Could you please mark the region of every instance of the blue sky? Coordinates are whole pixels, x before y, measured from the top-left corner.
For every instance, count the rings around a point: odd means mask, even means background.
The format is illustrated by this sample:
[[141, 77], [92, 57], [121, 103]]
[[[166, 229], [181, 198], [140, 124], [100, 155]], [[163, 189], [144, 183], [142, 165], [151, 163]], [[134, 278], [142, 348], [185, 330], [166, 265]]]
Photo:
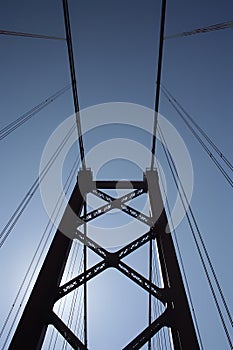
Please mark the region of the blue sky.
[[[160, 2], [149, 0], [87, 1], [69, 0], [78, 88], [81, 109], [102, 103], [117, 102], [129, 102], [153, 108], [154, 102], [160, 9]], [[233, 73], [232, 68], [233, 54], [232, 41], [233, 29], [219, 31], [165, 41], [162, 81], [227, 156], [231, 160], [232, 140], [232, 91]], [[37, 39], [11, 37], [0, 35], [1, 52], [0, 81], [1, 110], [0, 127], [2, 128], [70, 82], [66, 47], [65, 42]], [[230, 187], [190, 133], [165, 98], [161, 96], [160, 111], [175, 127], [183, 138], [192, 159], [194, 174], [194, 190], [191, 204], [194, 211], [228, 304], [232, 305], [233, 288], [229, 268], [232, 264], [232, 207]], [[1, 142], [1, 227], [2, 229], [38, 174], [41, 156], [45, 145], [51, 134], [59, 124], [73, 113], [72, 97], [70, 90]], [[90, 349], [119, 349], [125, 345], [145, 327], [147, 321], [146, 294], [118, 273], [108, 271], [90, 283], [89, 291], [90, 297], [89, 319]], [[0, 252], [2, 286], [1, 291], [1, 312], [3, 323], [10, 308], [34, 251], [39, 241], [48, 219], [38, 192], [6, 241]], [[185, 219], [177, 229], [177, 233], [188, 276], [205, 349], [229, 349], [204, 276]], [[64, 38], [64, 27], [61, 1], [56, 0], [35, 2], [10, 0], [1, 5], [0, 17], [1, 29], [60, 36]], [[190, 2], [179, 0], [167, 2], [166, 36], [213, 24], [232, 20], [233, 3], [229, 0], [200, 1]], [[95, 130], [84, 138], [86, 150], [106, 138], [116, 137], [132, 138], [150, 148], [150, 138], [132, 128], [107, 126]], [[105, 177], [140, 176], [137, 166], [122, 161], [114, 164], [108, 163], [99, 175]], [[129, 258], [129, 263], [143, 273], [147, 273], [146, 248]], [[158, 147], [158, 157], [165, 172], [169, 190], [169, 199], [173, 204], [176, 193], [160, 147]], [[74, 146], [65, 164], [64, 175], [65, 179], [77, 150]], [[108, 310], [116, 317], [109, 317]], [[114, 294], [109, 288], [114, 285]], [[91, 254], [90, 261], [96, 261]], [[104, 330], [109, 324], [109, 331]]]

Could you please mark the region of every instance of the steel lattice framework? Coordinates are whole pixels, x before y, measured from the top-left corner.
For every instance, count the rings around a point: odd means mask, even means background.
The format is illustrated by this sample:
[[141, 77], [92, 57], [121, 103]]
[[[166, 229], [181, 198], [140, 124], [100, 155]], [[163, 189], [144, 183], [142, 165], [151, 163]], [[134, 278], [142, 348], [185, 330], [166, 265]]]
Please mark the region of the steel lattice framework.
[[[165, 311], [145, 329], [124, 347], [124, 350], [139, 349], [146, 343], [163, 327], [169, 327], [171, 331], [174, 350], [199, 349], [198, 343], [174, 247], [171, 234], [167, 233], [168, 222], [160, 191], [157, 170], [146, 170], [143, 181], [93, 181], [91, 170], [80, 170], [78, 175], [76, 184], [67, 207], [49, 250], [10, 346], [9, 350], [30, 349], [41, 349], [47, 328], [49, 324], [53, 325], [58, 331], [74, 349], [88, 349], [83, 343], [59, 317], [53, 310], [54, 304], [60, 299], [109, 268], [115, 268], [165, 305]], [[79, 230], [80, 226], [116, 208], [119, 209], [138, 220], [148, 225], [148, 232], [115, 252], [109, 252]], [[121, 260], [151, 240], [156, 240], [158, 255], [163, 281], [163, 288], [159, 287]], [[103, 260], [63, 285], [60, 284], [71, 247], [73, 239], [77, 239], [99, 256]], [[125, 204], [131, 200], [143, 194], [148, 192], [152, 216], [150, 217]], [[80, 215], [88, 192], [108, 202], [106, 204], [84, 215]], [[134, 189], [129, 193], [117, 199], [102, 191], [104, 189], [115, 189], [117, 184], [118, 189]]]

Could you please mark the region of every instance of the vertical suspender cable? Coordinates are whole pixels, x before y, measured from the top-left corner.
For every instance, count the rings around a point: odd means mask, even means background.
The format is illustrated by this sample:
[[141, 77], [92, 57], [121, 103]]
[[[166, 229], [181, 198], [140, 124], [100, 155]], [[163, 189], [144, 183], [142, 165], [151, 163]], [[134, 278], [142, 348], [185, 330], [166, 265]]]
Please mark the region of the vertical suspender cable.
[[[202, 253], [201, 248], [198, 242], [191, 222], [191, 218], [192, 218], [200, 240], [201, 241], [201, 245], [203, 249], [205, 254], [216, 284], [229, 319], [230, 319], [232, 326], [232, 321], [231, 316], [228, 309], [224, 296], [221, 290], [214, 270], [209, 256], [202, 238], [195, 218], [192, 209], [189, 204], [189, 209], [190, 215], [186, 211], [186, 215], [192, 234], [201, 262], [203, 268], [216, 306], [219, 315], [227, 338], [230, 349], [233, 349], [233, 345], [230, 334], [225, 323], [224, 316], [221, 310], [213, 284], [210, 276]], [[178, 174], [173, 160], [170, 154], [167, 150], [168, 149], [167, 144], [162, 133], [161, 127], [158, 130], [160, 134], [161, 140], [163, 140], [162, 145], [164, 152], [176, 186], [182, 203], [183, 208], [185, 208], [185, 203], [188, 203], [187, 197], [185, 192], [181, 181]], [[180, 187], [182, 191], [181, 194]]]
[[72, 83], [72, 87], [74, 106], [75, 112], [77, 129], [78, 133], [78, 139], [80, 151], [82, 167], [85, 171], [86, 168], [84, 150], [82, 135], [81, 124], [80, 115], [80, 111], [78, 97], [76, 78], [74, 62], [71, 31], [70, 24], [69, 12], [67, 0], [63, 0], [63, 6], [64, 16], [66, 35], [67, 46], [68, 50], [69, 62], [71, 77]]
[[[85, 280], [84, 285], [84, 344], [87, 349], [87, 283]], [[84, 225], [84, 245], [83, 250], [84, 258], [83, 262], [84, 270], [84, 275], [86, 278], [87, 268], [87, 246], [86, 242], [87, 232], [87, 224], [85, 220]], [[87, 194], [85, 194], [84, 203], [84, 215], [86, 218], [87, 214]]]
[[162, 0], [161, 18], [160, 27], [160, 36], [159, 49], [158, 62], [157, 71], [156, 92], [155, 98], [154, 119], [153, 135], [152, 146], [152, 152], [151, 165], [151, 169], [153, 169], [154, 165], [154, 159], [156, 143], [156, 135], [158, 119], [159, 104], [160, 94], [160, 85], [161, 79], [162, 63], [163, 53], [164, 33], [165, 22], [166, 8], [166, 0]]
[[188, 296], [191, 308], [193, 313], [193, 317], [198, 336], [199, 341], [201, 349], [204, 350], [204, 349], [201, 336], [200, 331], [197, 320], [196, 314], [193, 303], [190, 289], [184, 265], [184, 263], [181, 252], [177, 236], [176, 230], [175, 230], [171, 214], [171, 211], [168, 199], [166, 195], [166, 193], [164, 183], [161, 174], [161, 167], [158, 163], [158, 171], [160, 176], [161, 182], [161, 188], [162, 188], [169, 216], [170, 216], [171, 220], [170, 219], [172, 230], [174, 233], [174, 243], [175, 243], [179, 259], [184, 280], [187, 291]]
[[[149, 242], [149, 278], [150, 284], [152, 281], [152, 259], [153, 255], [151, 254], [153, 253], [152, 248], [152, 243], [153, 245], [152, 237]], [[150, 286], [149, 301], [149, 307], [148, 320], [149, 326], [151, 325], [152, 321], [152, 299], [151, 288]], [[152, 341], [151, 337], [150, 340], [148, 342], [148, 350], [151, 350]]]

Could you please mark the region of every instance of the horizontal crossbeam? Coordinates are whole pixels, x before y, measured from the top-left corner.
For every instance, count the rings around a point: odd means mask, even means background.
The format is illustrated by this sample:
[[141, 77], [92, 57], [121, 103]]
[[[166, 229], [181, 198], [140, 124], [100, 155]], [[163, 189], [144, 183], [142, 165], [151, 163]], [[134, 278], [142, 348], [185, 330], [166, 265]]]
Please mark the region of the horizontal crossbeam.
[[96, 181], [95, 183], [95, 187], [98, 189], [133, 189], [144, 189], [145, 193], [147, 190], [147, 182], [145, 181], [124, 181], [121, 180], [117, 181]]

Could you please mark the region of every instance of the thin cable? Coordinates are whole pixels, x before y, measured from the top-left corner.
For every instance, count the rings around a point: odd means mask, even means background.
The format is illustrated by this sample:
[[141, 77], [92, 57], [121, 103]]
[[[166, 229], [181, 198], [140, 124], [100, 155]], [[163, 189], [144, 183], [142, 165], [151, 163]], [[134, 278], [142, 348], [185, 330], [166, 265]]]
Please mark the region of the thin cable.
[[[71, 329], [74, 317], [74, 312], [76, 308], [76, 306], [78, 295], [79, 290], [80, 289], [76, 288], [75, 293], [74, 291], [72, 301], [69, 314], [68, 327]], [[80, 259], [80, 261], [78, 269], [78, 275], [81, 273], [82, 269], [82, 264], [83, 266], [82, 259]], [[73, 267], [72, 276], [74, 276], [74, 269], [77, 259], [78, 254], [76, 254], [76, 255]], [[78, 313], [80, 308], [81, 302], [80, 304], [81, 299], [79, 299], [78, 306]], [[66, 341], [64, 349], [67, 349], [68, 343]], [[80, 242], [79, 241], [78, 244], [80, 248], [81, 246]]]
[[[167, 334], [167, 329], [168, 328], [164, 327], [158, 333], [160, 344], [162, 344], [162, 349], [168, 349], [168, 345], [170, 350], [172, 349], [172, 347], [170, 337], [169, 338], [169, 346], [167, 343], [167, 337], [166, 332]], [[161, 285], [163, 279], [159, 267], [161, 268], [161, 266], [160, 262], [157, 256], [157, 264], [154, 256], [154, 268], [156, 281], [155, 284], [157, 285]], [[156, 300], [159, 313], [157, 314], [161, 315], [163, 313], [164, 309], [164, 307], [162, 303], [158, 300]], [[153, 245], [153, 252], [155, 249], [155, 245]], [[154, 252], [153, 255], [155, 256]]]
[[[210, 277], [203, 258], [202, 253], [195, 235], [191, 221], [187, 211], [186, 216], [189, 224], [198, 252], [201, 262], [207, 278], [217, 309], [222, 322], [223, 327], [228, 340], [229, 345], [232, 347], [231, 339], [224, 320], [223, 315], [220, 308], [216, 295], [215, 291], [212, 284]], [[163, 143], [163, 148], [173, 177], [175, 183], [181, 199], [183, 206], [185, 210], [185, 205], [184, 200], [185, 197], [187, 199], [185, 194], [184, 193], [184, 198], [181, 196], [179, 185], [176, 179], [174, 169], [176, 170], [175, 167], [174, 163], [172, 159], [173, 169], [172, 167], [169, 158], [170, 154], [168, 153], [167, 152], [165, 147]], [[180, 184], [182, 188], [182, 185], [178, 176], [178, 178]], [[163, 142], [165, 142], [164, 138], [163, 137]], [[161, 131], [160, 134], [161, 136]]]
[[206, 145], [197, 133], [193, 128], [189, 122], [188, 122], [180, 111], [174, 103], [169, 97], [165, 91], [163, 91], [164, 94], [171, 104], [178, 114], [182, 119], [185, 123], [186, 125], [193, 135], [201, 145], [206, 153], [208, 154], [212, 161], [213, 161], [224, 177], [230, 185], [232, 188], [233, 186], [233, 181], [221, 165], [218, 160], [211, 151]]
[[166, 0], [162, 0], [160, 30], [159, 52], [158, 57], [157, 76], [156, 87], [155, 104], [154, 111], [154, 124], [153, 129], [152, 148], [151, 169], [153, 169], [154, 165], [154, 160], [156, 145], [156, 137], [158, 118], [159, 105], [160, 95], [160, 87], [161, 77], [162, 67], [163, 51], [163, 47], [164, 39], [163, 41], [164, 35], [165, 22], [166, 10]]
[[80, 321], [83, 319], [83, 289], [80, 289], [80, 292], [78, 306], [78, 311], [74, 327], [75, 334], [77, 334], [81, 341], [81, 336], [83, 339], [83, 343], [84, 341], [84, 336], [85, 335], [81, 334], [80, 327], [83, 327], [83, 322]]
[[[154, 254], [155, 246], [155, 240], [153, 240], [152, 249], [152, 278], [155, 285], [160, 286], [162, 282], [161, 275], [160, 276], [158, 269], [159, 271], [160, 262], [156, 253], [156, 259], [155, 257], [155, 252]], [[156, 298], [153, 298], [154, 302], [153, 304], [154, 308], [154, 319], [155, 319], [163, 313], [163, 306], [161, 302]], [[156, 338], [153, 340], [156, 340], [157, 345], [158, 349], [163, 349], [163, 344], [162, 337], [164, 334], [164, 327], [156, 334]]]
[[[196, 220], [192, 209], [190, 203], [189, 205], [188, 200], [183, 186], [181, 182], [178, 174], [173, 160], [169, 152], [168, 153], [166, 149], [164, 146], [165, 151], [166, 151], [171, 162], [173, 166], [174, 171], [179, 181], [188, 209], [189, 207], [190, 214], [194, 224], [203, 249], [207, 259], [210, 268], [212, 273], [218, 290], [220, 295], [227, 314], [230, 322], [233, 327], [233, 322], [230, 311], [228, 307], [222, 290], [220, 285], [216, 274], [212, 263], [208, 252], [204, 241], [202, 237], [201, 233]], [[160, 129], [160, 134], [163, 139], [165, 146], [167, 147], [166, 141], [162, 133], [161, 128]]]
[[[150, 285], [152, 282], [152, 261], [153, 257], [152, 253], [153, 245], [152, 247], [153, 242], [152, 241], [152, 237], [149, 242], [149, 277]], [[148, 309], [149, 307], [148, 314], [148, 325], [150, 326], [152, 322], [152, 301], [151, 286], [150, 288], [148, 304]], [[152, 344], [151, 337], [148, 342], [148, 350], [151, 350], [151, 346]]]
[[[67, 297], [60, 299], [59, 305], [57, 313], [61, 318], [64, 312], [66, 302], [67, 298]], [[49, 342], [48, 349], [51, 349], [52, 347], [52, 343], [55, 332], [56, 332], [56, 335], [54, 347], [55, 349], [55, 346], [59, 332], [57, 331], [55, 327], [53, 327]], [[61, 308], [63, 308], [62, 312], [61, 309]], [[65, 300], [65, 304], [64, 302]]]
[[[84, 295], [83, 297], [84, 289], [85, 288], [81, 288], [80, 291], [79, 300], [77, 310], [78, 310], [74, 328], [75, 335], [76, 333], [78, 337], [83, 340], [83, 344], [85, 342], [84, 331], [84, 321], [83, 323], [84, 315], [84, 302], [83, 304]], [[83, 254], [82, 255], [82, 259], [81, 263], [83, 267], [84, 265], [84, 254]], [[81, 329], [79, 328], [82, 327]], [[83, 335], [82, 333], [83, 330]], [[83, 250], [82, 252], [83, 253]]]
[[[188, 202], [187, 197], [180, 179], [178, 174], [173, 160], [170, 154], [167, 150], [168, 148], [160, 127], [159, 126], [158, 131], [162, 141], [163, 139], [162, 145], [166, 158], [174, 180], [176, 186], [184, 209], [186, 208], [186, 204], [189, 208], [189, 211], [193, 220], [203, 249], [210, 267], [211, 271], [213, 274], [216, 285], [219, 292], [225, 309], [230, 322], [232, 325], [232, 320], [230, 312], [226, 302], [221, 288], [208, 253], [203, 240], [191, 207]], [[209, 273], [206, 267], [204, 259], [193, 228], [191, 220], [189, 216], [188, 212], [186, 212], [186, 216], [192, 233], [199, 256], [212, 294], [218, 312], [229, 344], [232, 350], [233, 346], [231, 338], [229, 333], [221, 310], [218, 301]], [[184, 195], [182, 196], [180, 191], [180, 186]], [[180, 181], [178, 185], [177, 179]], [[186, 202], [185, 206], [184, 198]]]
[[[67, 325], [70, 329], [71, 327], [73, 322], [74, 314], [75, 309], [78, 295], [79, 289], [77, 288], [73, 294], [71, 305], [70, 309], [68, 323]], [[77, 270], [78, 275], [80, 274], [82, 270], [83, 260], [83, 251], [82, 254], [79, 264], [78, 271]], [[68, 344], [69, 345], [67, 341], [66, 342], [64, 338], [63, 347], [62, 349], [67, 349]], [[81, 300], [79, 297], [78, 308], [78, 313], [81, 308]], [[78, 241], [79, 249], [81, 246], [80, 241], [79, 243]], [[75, 262], [76, 264], [77, 259], [77, 255], [76, 254]], [[73, 277], [73, 272], [71, 276]]]
[[[74, 313], [74, 309], [77, 299], [78, 288], [73, 293], [70, 307], [68, 320], [66, 324], [67, 324], [67, 327], [71, 328], [73, 320]], [[71, 258], [72, 263], [70, 267], [71, 271], [70, 275], [70, 279], [74, 277], [74, 268], [76, 264], [78, 254], [80, 246], [79, 242], [75, 241], [74, 242], [74, 256], [72, 260]], [[64, 337], [63, 343], [62, 350], [67, 349], [68, 342], [67, 342], [65, 338]]]
[[64, 87], [52, 95], [47, 98], [36, 106], [31, 109], [6, 126], [0, 130], [0, 140], [4, 139], [6, 137], [15, 130], [23, 124], [30, 119], [44, 108], [54, 101], [68, 90], [70, 89], [71, 85], [69, 84]]
[[[84, 309], [84, 320], [83, 318], [84, 326], [84, 344], [87, 349], [88, 342], [87, 344], [87, 282], [85, 279], [84, 284], [84, 293], [83, 297]], [[86, 241], [87, 235], [87, 222], [84, 222], [84, 240], [83, 253], [84, 257], [83, 266], [84, 275], [86, 278], [87, 270], [87, 245]], [[87, 215], [87, 194], [85, 194], [84, 197], [84, 217], [88, 216]]]
[[75, 126], [73, 126], [69, 131], [65, 137], [60, 145], [50, 159], [42, 171], [36, 179], [31, 187], [24, 197], [7, 223], [1, 232], [0, 237], [0, 246], [1, 248], [6, 239], [9, 235], [29, 203], [39, 187], [40, 183], [42, 182], [45, 177], [58, 156], [70, 137], [75, 128]]
[[26, 194], [12, 215], [7, 223], [4, 227], [0, 234], [0, 249], [4, 243], [9, 235], [21, 216], [33, 197], [40, 185], [43, 180], [60, 153], [71, 136], [76, 126], [72, 126], [72, 127], [68, 132], [57, 149], [47, 163]]
[[[72, 252], [69, 258], [69, 261], [67, 261], [67, 266], [65, 270], [64, 275], [66, 272], [66, 281], [72, 278], [72, 272], [71, 267], [73, 264], [73, 260], [75, 255], [73, 254], [75, 253], [74, 249], [74, 245], [72, 243]], [[59, 315], [60, 318], [62, 318], [65, 311], [66, 303], [67, 305], [67, 300], [69, 299], [69, 295], [67, 295], [62, 299], [64, 300], [62, 308], [62, 310]], [[53, 347], [54, 350], [56, 349], [56, 345], [58, 337], [58, 336], [60, 333], [61, 332], [57, 331], [55, 341]], [[64, 338], [63, 341], [63, 345], [64, 347], [65, 340]], [[78, 245], [78, 249], [80, 246], [81, 245]], [[82, 258], [81, 259], [82, 261]]]
[[28, 37], [33, 38], [48, 39], [64, 41], [66, 40], [65, 38], [53, 36], [44, 35], [29, 33], [13, 31], [4, 30], [0, 30], [0, 34], [3, 35], [11, 36]]
[[[38, 268], [41, 259], [44, 252], [50, 236], [53, 230], [52, 218], [54, 217], [54, 220], [56, 220], [59, 214], [64, 201], [63, 193], [61, 193], [56, 203], [52, 213], [51, 220], [49, 220], [44, 231], [41, 239], [39, 243], [32, 259], [27, 270], [13, 303], [6, 319], [4, 323], [1, 331], [0, 336], [1, 337], [4, 331], [16, 304], [16, 303], [23, 288], [27, 278], [29, 275], [30, 271], [38, 253], [50, 225], [51, 225], [50, 229], [48, 233], [40, 253], [37, 259], [37, 261], [32, 272], [31, 271], [31, 276], [28, 282], [21, 300], [10, 327], [3, 346], [3, 350], [6, 345], [12, 330], [14, 326], [21, 308], [23, 304], [35, 274]], [[75, 174], [76, 174], [79, 163], [79, 159], [77, 159], [72, 167], [69, 175], [66, 181], [64, 187], [66, 195], [73, 180]], [[60, 204], [59, 206], [59, 202], [61, 202]], [[61, 201], [62, 198], [62, 203]]]
[[[153, 254], [153, 262], [154, 282], [157, 286], [158, 285], [161, 283], [159, 276], [158, 269], [157, 267], [159, 263], [158, 259], [157, 258], [155, 262], [155, 254]], [[154, 298], [154, 304], [155, 318], [157, 318], [162, 312], [161, 305], [160, 301], [156, 298]], [[158, 350], [162, 350], [162, 339], [161, 332], [158, 332], [156, 335], [156, 341], [158, 349]]]
[[[72, 252], [68, 265], [67, 264], [66, 280], [70, 280], [68, 279], [72, 278], [71, 276], [71, 266], [73, 262], [74, 252], [74, 245], [72, 248]], [[62, 318], [64, 313], [67, 301], [69, 297], [69, 295], [68, 295], [63, 298], [64, 300], [64, 301], [61, 313], [60, 313], [59, 317]], [[56, 347], [58, 336], [61, 333], [57, 331], [56, 334], [55, 341], [53, 346], [53, 350], [57, 349], [56, 348]], [[64, 347], [65, 338], [63, 341], [63, 345]], [[82, 258], [81, 259], [82, 261]], [[64, 273], [65, 275], [65, 272]]]
[[177, 100], [168, 90], [163, 84], [161, 84], [162, 88], [162, 92], [163, 90], [168, 94], [167, 98], [170, 97], [173, 101], [182, 111], [189, 120], [196, 128], [200, 133], [213, 148], [219, 156], [224, 162], [228, 168], [232, 171], [233, 171], [233, 166], [231, 163], [223, 153], [218, 147], [210, 138], [205, 132], [195, 121], [192, 117], [183, 107]]
[[[41, 252], [38, 258], [33, 271], [25, 289], [28, 290], [35, 273], [44, 251], [50, 236], [52, 232], [53, 227], [52, 222], [53, 221], [49, 220], [44, 231], [39, 243], [34, 254], [27, 270], [22, 281], [15, 298], [6, 318], [3, 324], [3, 326], [0, 333], [0, 337], [1, 337], [5, 329], [11, 315], [15, 307], [18, 300], [20, 294], [29, 275], [31, 269], [35, 261], [37, 255], [43, 242], [50, 225], [51, 225], [51, 227], [48, 233], [45, 241], [41, 250]], [[74, 164], [68, 177], [64, 186], [65, 191], [65, 195], [69, 189], [72, 182], [75, 174], [77, 170], [79, 160], [77, 160]], [[60, 203], [63, 193], [61, 193], [57, 201], [51, 216], [51, 220], [52, 219], [56, 220], [58, 216], [64, 200]], [[19, 310], [24, 300], [24, 296], [20, 302], [20, 306], [17, 311], [17, 316], [19, 311]]]
[[224, 29], [232, 28], [233, 26], [233, 21], [227, 21], [229, 22], [225, 22], [212, 25], [205, 27], [199, 28], [189, 31], [176, 34], [167, 36], [163, 39], [168, 39], [179, 38], [188, 36], [198, 34], [204, 33], [211, 32]]
[[75, 112], [76, 119], [76, 123], [78, 134], [78, 139], [81, 157], [82, 167], [84, 170], [86, 169], [84, 149], [82, 135], [81, 123], [80, 114], [79, 102], [78, 98], [77, 83], [75, 69], [72, 42], [71, 30], [70, 25], [69, 10], [67, 0], [63, 0], [63, 8], [65, 25], [66, 35], [67, 46], [68, 50], [69, 62], [71, 76], [72, 84], [73, 99]]
[[188, 296], [192, 311], [194, 319], [194, 321], [198, 336], [200, 345], [202, 350], [204, 350], [204, 349], [201, 336], [200, 331], [197, 320], [197, 318], [192, 298], [191, 292], [189, 286], [184, 264], [180, 248], [178, 241], [177, 236], [176, 230], [175, 230], [171, 214], [171, 211], [167, 196], [166, 195], [165, 188], [162, 176], [160, 164], [158, 162], [158, 171], [160, 176], [162, 188], [164, 195], [165, 201], [168, 211], [171, 221], [172, 230], [174, 233], [175, 244], [177, 249], [179, 260], [181, 265], [182, 275], [183, 275], [186, 288]]
[[[80, 308], [79, 313], [76, 320], [75, 327], [75, 335], [76, 333], [79, 337], [81, 341], [81, 338], [84, 343], [84, 325], [82, 321], [81, 323], [81, 319], [83, 315], [83, 301], [80, 305]], [[81, 290], [80, 297], [81, 298], [83, 298], [83, 290]]]
[[[54, 326], [52, 329], [52, 331], [50, 337], [50, 339], [48, 345], [48, 349], [51, 349], [52, 347], [52, 343], [54, 336], [55, 332], [56, 333], [56, 337], [58, 337], [59, 332], [58, 331]], [[65, 298], [63, 298], [59, 300], [59, 305], [57, 310], [57, 314], [60, 315], [60, 312], [64, 302]]]

